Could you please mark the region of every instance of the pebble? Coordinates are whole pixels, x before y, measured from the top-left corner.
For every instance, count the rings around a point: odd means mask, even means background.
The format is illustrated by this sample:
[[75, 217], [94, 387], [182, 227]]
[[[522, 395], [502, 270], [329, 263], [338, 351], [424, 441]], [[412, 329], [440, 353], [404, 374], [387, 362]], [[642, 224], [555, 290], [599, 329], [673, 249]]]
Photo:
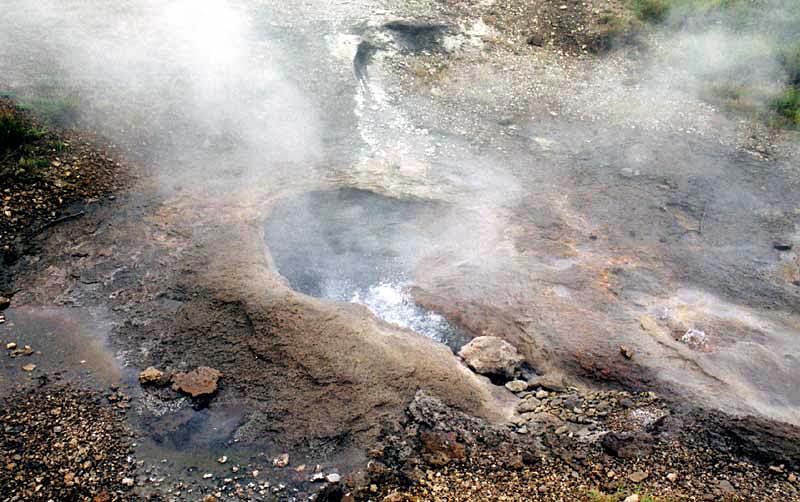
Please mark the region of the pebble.
[[134, 478], [126, 477], [122, 479], [122, 484], [125, 486], [131, 487], [133, 486], [135, 482]]
[[666, 476], [669, 481], [674, 483], [677, 480], [678, 476], [676, 473], [670, 473]]
[[631, 482], [635, 483], [639, 483], [643, 481], [649, 477], [649, 474], [645, 472], [641, 471], [636, 471], [628, 475], [628, 478]]
[[6, 345], [6, 349], [9, 350], [13, 350], [17, 348], [17, 344], [13, 342], [11, 342]]
[[226, 463], [228, 459], [227, 456], [223, 456], [217, 459], [217, 461], [221, 464], [222, 464]]
[[273, 459], [273, 466], [280, 468], [281, 468], [285, 467], [289, 465], [289, 456], [286, 452]]
[[339, 483], [341, 479], [340, 475], [336, 473], [330, 473], [332, 474], [328, 474], [325, 478], [329, 483]]
[[31, 372], [35, 370], [37, 366], [34, 364], [27, 364], [23, 366], [22, 365], [22, 370], [27, 372]]
[[624, 502], [639, 502], [640, 500], [640, 498], [638, 494], [632, 494], [624, 499]]
[[794, 473], [790, 473], [788, 476], [788, 481], [792, 483], [794, 483], [797, 481], [797, 477]]

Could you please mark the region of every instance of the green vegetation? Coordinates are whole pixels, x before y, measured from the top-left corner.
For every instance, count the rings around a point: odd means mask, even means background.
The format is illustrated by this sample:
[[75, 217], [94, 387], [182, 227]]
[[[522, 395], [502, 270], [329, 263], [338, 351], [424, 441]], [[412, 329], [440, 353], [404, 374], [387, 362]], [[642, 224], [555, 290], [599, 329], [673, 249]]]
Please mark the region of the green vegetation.
[[61, 97], [37, 98], [25, 103], [25, 107], [29, 109], [35, 114], [40, 117], [47, 123], [55, 127], [64, 128], [68, 128], [74, 126], [79, 118], [79, 112], [80, 102], [76, 96]]
[[41, 137], [45, 133], [34, 127], [22, 117], [11, 111], [0, 108], [0, 153], [7, 155], [12, 153], [18, 150], [27, 143]]
[[645, 22], [658, 23], [665, 20], [670, 10], [671, 5], [675, 0], [632, 0], [632, 7], [634, 12], [638, 18]]
[[585, 500], [592, 502], [622, 502], [625, 498], [634, 493], [639, 493], [639, 498], [640, 502], [676, 502], [680, 499], [673, 497], [660, 497], [645, 493], [635, 489], [626, 488], [625, 486], [621, 486], [614, 493], [608, 494], [596, 489], [589, 490], [586, 494]]
[[[777, 61], [777, 67], [774, 78], [777, 83], [785, 79], [784, 88], [776, 90], [772, 83], [760, 84], [727, 78], [709, 77], [708, 87], [703, 93], [703, 97], [713, 103], [719, 104], [729, 111], [759, 117], [776, 127], [800, 128], [800, 43], [791, 34], [796, 32], [796, 26], [800, 26], [800, 2], [789, 0], [628, 0], [633, 13], [640, 22], [655, 24], [680, 24], [689, 20], [696, 26], [720, 26], [734, 33], [754, 34], [759, 32], [768, 42], [753, 56], [760, 61]], [[763, 26], [770, 26], [768, 32], [764, 32]]]
[[776, 115], [776, 125], [796, 128], [800, 127], [800, 87], [794, 86], [789, 86], [782, 92], [770, 99], [768, 103], [770, 108]]
[[637, 17], [643, 21], [654, 23], [664, 22], [672, 13], [686, 15], [706, 15], [715, 11], [736, 11], [744, 13], [755, 7], [753, 0], [630, 0], [631, 6]]

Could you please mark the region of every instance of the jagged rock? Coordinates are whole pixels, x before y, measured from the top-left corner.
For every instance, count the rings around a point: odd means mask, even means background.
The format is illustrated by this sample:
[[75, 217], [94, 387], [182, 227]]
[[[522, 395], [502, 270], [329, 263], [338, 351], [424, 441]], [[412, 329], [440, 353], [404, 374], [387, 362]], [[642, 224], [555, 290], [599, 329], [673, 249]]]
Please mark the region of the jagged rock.
[[498, 337], [490, 336], [482, 336], [474, 339], [459, 351], [459, 356], [465, 361], [468, 366], [478, 373], [490, 376], [497, 376], [512, 379], [519, 375], [523, 359], [514, 346]]
[[423, 454], [423, 458], [430, 464], [440, 466], [445, 465], [454, 459], [463, 459], [466, 455], [466, 450], [464, 445], [458, 442], [455, 433], [431, 432], [422, 432], [420, 436]]
[[138, 378], [141, 385], [153, 385], [164, 384], [164, 373], [160, 370], [154, 367], [148, 367], [139, 374]]
[[533, 378], [528, 381], [528, 389], [535, 389], [540, 388], [548, 391], [557, 392], [566, 392], [566, 386], [562, 379], [545, 375], [541, 375]]
[[289, 455], [286, 453], [284, 453], [273, 459], [273, 466], [280, 468], [288, 467], [289, 463]]
[[215, 369], [207, 367], [199, 367], [194, 370], [184, 373], [177, 373], [172, 376], [172, 389], [187, 394], [194, 398], [214, 395], [218, 388], [218, 380], [222, 377], [222, 373]]
[[648, 456], [652, 452], [654, 439], [650, 434], [639, 432], [610, 432], [603, 437], [601, 442], [603, 447], [608, 453], [620, 458], [635, 458]]

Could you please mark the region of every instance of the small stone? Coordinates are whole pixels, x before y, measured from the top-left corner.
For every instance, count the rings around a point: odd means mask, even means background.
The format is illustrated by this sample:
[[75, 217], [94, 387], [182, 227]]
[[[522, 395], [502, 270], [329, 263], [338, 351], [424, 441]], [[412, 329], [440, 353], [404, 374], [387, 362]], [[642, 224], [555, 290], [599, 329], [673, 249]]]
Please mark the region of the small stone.
[[202, 499], [202, 502], [217, 502], [217, 498], [214, 496], [209, 494]]
[[289, 456], [286, 452], [273, 459], [273, 466], [280, 468], [283, 468], [289, 465]]
[[722, 480], [717, 483], [720, 490], [725, 493], [730, 494], [735, 492], [735, 489], [731, 483], [727, 480]]
[[527, 388], [527, 382], [520, 380], [512, 380], [514, 381], [506, 382], [505, 387], [510, 391], [515, 393], [524, 392]]
[[10, 298], [9, 298], [5, 296], [0, 296], [0, 311], [7, 309], [10, 306], [11, 302]]
[[135, 482], [134, 478], [126, 477], [122, 479], [122, 483], [124, 486], [131, 487], [133, 486]]
[[614, 478], [616, 475], [615, 471], [611, 470], [612, 471], [608, 471], [606, 475], [607, 475], [608, 478]]
[[797, 477], [794, 473], [790, 473], [787, 478], [789, 482], [794, 483], [797, 481]]
[[628, 478], [631, 482], [635, 483], [639, 483], [643, 481], [649, 477], [649, 474], [645, 472], [641, 471], [636, 471], [628, 475]]
[[209, 473], [204, 473], [202, 477], [204, 478], [202, 479], [209, 479], [213, 477], [213, 474]]
[[31, 372], [34, 371], [37, 366], [34, 364], [27, 364], [23, 366], [22, 365], [22, 370], [27, 372]]
[[305, 471], [306, 470], [306, 466], [305, 464], [301, 464], [294, 469], [296, 472], [301, 473]]
[[332, 474], [328, 474], [325, 478], [327, 482], [332, 483], [339, 483], [341, 479], [340, 475], [336, 473], [330, 473]]
[[624, 499], [624, 502], [639, 502], [640, 500], [640, 498], [638, 494], [632, 494]]
[[791, 243], [785, 242], [774, 242], [773, 244], [773, 248], [779, 251], [790, 251], [793, 247]]
[[530, 396], [518, 404], [517, 409], [518, 413], [524, 413], [531, 412], [537, 409], [541, 404], [539, 400], [534, 397]]
[[164, 373], [160, 370], [156, 368], [151, 366], [139, 373], [138, 379], [141, 385], [154, 385], [160, 383], [164, 377]]
[[634, 354], [632, 350], [626, 346], [622, 345], [620, 347], [620, 352], [623, 356], [624, 358], [629, 360], [633, 358]]
[[11, 343], [7, 343], [6, 348], [8, 350], [13, 350], [17, 348], [17, 344], [13, 342], [9, 342]]
[[318, 472], [319, 473], [314, 473], [311, 478], [311, 482], [318, 482], [322, 481], [326, 479], [326, 477], [324, 473]]
[[217, 459], [218, 463], [222, 464], [226, 463], [228, 459], [227, 456], [221, 456], [221, 457]]
[[255, 478], [259, 476], [259, 471], [257, 470], [253, 470], [252, 472], [252, 476]]
[[548, 397], [549, 396], [549, 392], [545, 390], [539, 390], [535, 393], [535, 397], [538, 399], [544, 399]]
[[678, 475], [675, 473], [668, 473], [666, 477], [669, 481], [674, 483], [678, 478]]

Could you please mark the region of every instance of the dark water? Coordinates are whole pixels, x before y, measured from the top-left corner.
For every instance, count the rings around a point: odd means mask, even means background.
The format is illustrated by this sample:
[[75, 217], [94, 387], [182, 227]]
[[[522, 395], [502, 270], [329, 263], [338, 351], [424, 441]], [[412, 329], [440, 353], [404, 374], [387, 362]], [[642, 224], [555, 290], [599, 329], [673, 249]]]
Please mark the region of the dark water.
[[443, 317], [416, 304], [406, 288], [412, 284], [414, 260], [436, 245], [441, 230], [438, 216], [445, 208], [428, 202], [395, 199], [364, 190], [340, 189], [311, 192], [286, 202], [274, 210], [267, 221], [265, 231], [267, 243], [278, 270], [295, 290], [308, 295], [332, 300], [364, 304], [378, 317], [385, 321], [424, 334], [457, 350], [469, 339]]

